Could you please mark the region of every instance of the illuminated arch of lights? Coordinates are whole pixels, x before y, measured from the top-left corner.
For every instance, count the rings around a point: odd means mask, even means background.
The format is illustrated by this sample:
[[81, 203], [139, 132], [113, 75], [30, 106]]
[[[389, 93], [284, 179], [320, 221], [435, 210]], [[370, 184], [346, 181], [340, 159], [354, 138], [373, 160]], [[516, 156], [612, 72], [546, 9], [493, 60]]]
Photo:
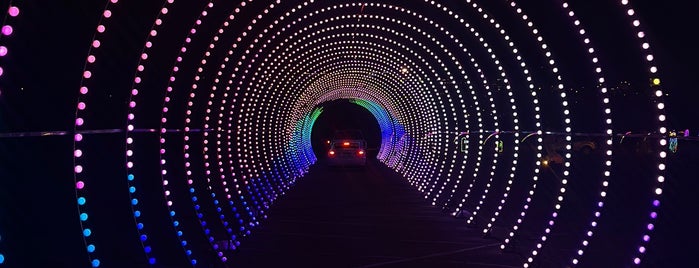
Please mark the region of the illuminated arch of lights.
[[[0, 59], [5, 58], [10, 52], [8, 47], [4, 45], [3, 39], [10, 38], [14, 31], [13, 24], [16, 17], [20, 15], [20, 10], [19, 6], [12, 2], [11, 0], [6, 8], [7, 12], [3, 17], [4, 18], [0, 29]], [[2, 250], [0, 250], [0, 265], [5, 264], [5, 256]], [[1, 80], [4, 72], [3, 65], [1, 65], [6, 63], [3, 61], [0, 65], [0, 78]], [[0, 246], [3, 242], [3, 230], [0, 230]], [[0, 91], [0, 95], [2, 95], [2, 91]]]
[[[183, 3], [170, 0], [163, 3], [144, 41], [131, 86], [124, 129], [127, 191], [138, 238], [145, 254], [144, 262], [153, 265], [166, 256], [156, 256], [152, 248], [160, 243], [147, 235], [152, 228], [142, 215], [143, 192], [136, 188], [142, 178], [134, 155], [142, 150], [138, 145], [154, 141], [141, 132], [156, 132], [162, 193], [174, 232], [189, 262], [195, 266], [206, 254], [190, 246], [189, 237], [202, 234], [220, 262], [227, 263], [232, 257], [219, 241], [231, 241], [233, 250], [266, 219], [269, 207], [306, 175], [318, 159], [311, 147], [310, 134], [326, 103], [343, 98], [368, 110], [378, 121], [382, 139], [377, 159], [403, 176], [430, 203], [456, 215], [464, 211], [471, 212], [464, 224], [475, 225], [485, 234], [493, 234], [494, 225], [507, 226], [506, 235], [497, 238], [501, 249], [513, 248], [525, 225], [534, 225], [536, 241], [523, 252], [522, 266], [531, 267], [546, 247], [565, 202], [572, 165], [572, 139], [577, 128], [571, 117], [574, 106], [565, 90], [572, 74], [563, 72], [551, 43], [522, 5], [509, 0], [501, 10], [492, 9], [483, 1], [463, 0], [458, 6], [425, 0], [420, 10], [383, 2], [329, 4], [311, 0], [291, 5], [285, 1], [217, 3], [206, 1], [191, 11], [197, 14], [175, 53], [167, 55], [173, 66], [155, 66], [150, 59], [159, 53], [158, 48], [173, 46], [157, 38], [175, 22], [170, 12]], [[86, 157], [98, 157], [83, 142], [91, 128], [87, 107], [100, 104], [90, 102], [89, 93], [97, 76], [108, 76], [94, 64], [112, 18], [114, 9], [119, 0], [109, 0], [104, 9], [85, 61], [76, 109], [74, 145], [74, 176], [78, 215], [90, 265], [98, 268], [103, 262], [96, 253], [95, 228], [89, 220], [88, 199], [97, 193], [87, 187], [99, 177], [99, 171], [87, 165]], [[574, 5], [565, 2], [556, 8], [567, 20], [564, 25], [578, 38], [587, 62], [578, 63], [596, 78], [591, 82], [599, 91], [604, 156], [599, 160], [604, 169], [596, 178], [600, 187], [594, 204], [587, 204], [592, 217], [585, 218], [577, 248], [568, 253], [570, 265], [582, 264], [598, 225], [604, 224], [602, 213], [610, 182], [615, 132], [612, 123], [612, 107], [600, 57]], [[619, 9], [629, 20], [648, 64], [647, 72], [657, 99], [657, 125], [660, 134], [667, 133], [658, 70], [641, 24], [628, 0], [621, 0]], [[656, 180], [650, 215], [630, 263], [640, 265], [658, 216], [667, 153], [663, 149], [658, 155]], [[552, 171], [543, 160], [545, 137], [561, 136], [565, 143], [561, 170]], [[544, 217], [534, 217], [530, 211], [542, 194], [542, 180], [550, 172], [561, 172], [554, 182], [545, 182], [555, 189]], [[169, 69], [164, 88], [144, 89], [151, 68]], [[138, 119], [146, 117], [138, 106], [159, 105], [159, 121], [156, 127]], [[161, 103], [151, 103], [141, 96], [145, 90], [158, 90], [163, 96]], [[183, 222], [179, 216], [190, 206], [195, 210], [196, 222]], [[187, 182], [187, 193], [178, 191], [170, 184], [177, 179]], [[183, 224], [200, 226], [201, 234], [184, 233]], [[184, 163], [181, 174], [175, 174], [172, 164], [177, 158]], [[535, 141], [533, 151], [521, 150], [528, 138]], [[11, 4], [7, 13], [12, 17], [19, 15], [19, 9]], [[2, 26], [2, 35], [12, 34], [10, 24]], [[175, 196], [185, 196], [192, 201], [175, 203]], [[544, 113], [544, 107], [556, 107], [556, 114]], [[183, 146], [183, 154], [173, 153], [173, 146]], [[9, 52], [0, 43], [0, 58]], [[174, 106], [174, 98], [185, 104], [185, 108]], [[658, 146], [665, 146], [668, 141], [661, 137]], [[217, 7], [230, 12], [214, 12]], [[0, 251], [0, 265], [5, 261]]]

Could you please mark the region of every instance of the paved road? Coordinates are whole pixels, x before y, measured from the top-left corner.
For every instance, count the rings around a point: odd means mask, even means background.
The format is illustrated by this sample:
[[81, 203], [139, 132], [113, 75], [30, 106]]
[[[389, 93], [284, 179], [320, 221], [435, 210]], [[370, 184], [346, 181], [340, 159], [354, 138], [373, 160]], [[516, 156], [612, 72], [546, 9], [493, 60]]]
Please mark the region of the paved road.
[[424, 198], [401, 177], [380, 163], [371, 163], [364, 169], [335, 169], [317, 165], [288, 193], [276, 201], [269, 213], [269, 218], [249, 237], [243, 240], [239, 250], [232, 256], [231, 267], [481, 267], [485, 268], [502, 267], [522, 267], [519, 256], [499, 252], [497, 241], [482, 238], [477, 230], [467, 229], [464, 222], [444, 214], [437, 208], [430, 206]]

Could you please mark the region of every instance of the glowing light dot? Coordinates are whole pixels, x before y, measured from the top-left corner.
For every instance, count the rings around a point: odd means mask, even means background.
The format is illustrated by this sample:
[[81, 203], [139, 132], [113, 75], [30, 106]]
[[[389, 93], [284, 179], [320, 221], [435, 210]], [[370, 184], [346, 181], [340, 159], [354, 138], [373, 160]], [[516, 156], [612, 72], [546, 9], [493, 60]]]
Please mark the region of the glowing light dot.
[[0, 57], [5, 56], [7, 55], [8, 51], [7, 47], [4, 46], [0, 46]]
[[11, 6], [8, 10], [8, 14], [13, 17], [15, 17], [19, 15], [20, 11], [20, 9], [19, 8], [15, 6]]
[[79, 190], [82, 190], [83, 189], [85, 185], [83, 181], [78, 181], [76, 184], [76, 188]]
[[4, 25], [6, 26], [3, 26], [1, 30], [3, 35], [9, 36], [10, 35], [13, 33], [13, 27], [9, 25]]

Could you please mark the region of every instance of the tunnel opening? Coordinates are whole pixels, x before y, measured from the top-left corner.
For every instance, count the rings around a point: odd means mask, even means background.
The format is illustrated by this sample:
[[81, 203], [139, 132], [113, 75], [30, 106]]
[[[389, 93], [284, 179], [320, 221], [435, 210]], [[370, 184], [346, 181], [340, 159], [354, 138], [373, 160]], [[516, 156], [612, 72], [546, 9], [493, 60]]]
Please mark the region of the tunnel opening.
[[324, 159], [328, 148], [328, 141], [332, 139], [336, 131], [350, 130], [360, 132], [367, 143], [367, 155], [368, 159], [375, 159], [382, 143], [382, 138], [380, 126], [375, 116], [367, 109], [346, 99], [340, 99], [327, 102], [319, 105], [323, 110], [313, 126], [311, 134], [311, 143], [314, 153], [319, 160]]
[[328, 141], [332, 139], [336, 131], [345, 131], [358, 132], [367, 141], [367, 155], [368, 159], [375, 159], [381, 147], [382, 140], [381, 133], [381, 129], [375, 116], [365, 108], [347, 99], [338, 99], [318, 105], [324, 109], [316, 121], [311, 132], [311, 145], [316, 156], [319, 160], [325, 158], [326, 152], [328, 148]]

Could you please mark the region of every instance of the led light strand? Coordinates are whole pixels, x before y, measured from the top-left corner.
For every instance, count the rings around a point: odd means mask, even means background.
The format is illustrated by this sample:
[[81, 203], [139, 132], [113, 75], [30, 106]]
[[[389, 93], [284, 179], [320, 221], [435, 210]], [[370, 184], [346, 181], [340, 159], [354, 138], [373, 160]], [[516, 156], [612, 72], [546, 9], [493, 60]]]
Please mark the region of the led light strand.
[[612, 130], [611, 109], [609, 94], [605, 84], [606, 79], [604, 78], [601, 65], [589, 38], [586, 31], [581, 25], [581, 23], [567, 2], [562, 4], [563, 10], [568, 14], [568, 18], [572, 21], [573, 26], [577, 31], [581, 37], [593, 64], [598, 81], [600, 85], [601, 101], [606, 117], [604, 121], [606, 125], [606, 133], [609, 135], [606, 140], [604, 148], [606, 152], [603, 161], [605, 165], [603, 172], [603, 176], [600, 193], [593, 214], [594, 217], [585, 233], [585, 237], [581, 240], [581, 246], [575, 252], [575, 254], [571, 261], [571, 265], [574, 266], [578, 264], [584, 253], [584, 249], [588, 246], [593, 237], [594, 231], [598, 224], [604, 204], [604, 200], [606, 196], [609, 183], [609, 178], [611, 171], [612, 160], [611, 158], [612, 154], [613, 134]]
[[[202, 22], [201, 19], [207, 14], [207, 10], [214, 6], [210, 0], [200, 12], [193, 25], [188, 32], [178, 53], [172, 68], [169, 74], [169, 78], [167, 83], [162, 106], [161, 114], [159, 139], [160, 143], [160, 160], [161, 178], [164, 196], [171, 221], [175, 231], [180, 245], [184, 252], [187, 259], [192, 266], [196, 265], [198, 261], [191, 248], [189, 243], [186, 239], [176, 212], [173, 199], [170, 197], [173, 193], [174, 189], [170, 187], [170, 181], [168, 177], [167, 166], [167, 161], [165, 158], [167, 152], [166, 147], [167, 140], [165, 136], [167, 130], [168, 117], [170, 114], [168, 105], [171, 100], [170, 96], [174, 90], [173, 84], [176, 80], [176, 76], [179, 70], [179, 66], [183, 61], [183, 56], [191, 43], [193, 38]], [[185, 126], [185, 138], [188, 138], [187, 133], [190, 129]], [[187, 180], [187, 183], [192, 191], [191, 184], [192, 180]], [[195, 201], [195, 211], [197, 211], [197, 205]], [[192, 173], [186, 169], [185, 173]], [[196, 214], [199, 218], [200, 213]], [[189, 196], [192, 197], [191, 191]]]
[[[645, 33], [642, 29], [640, 21], [637, 17], [635, 10], [632, 8], [629, 0], [621, 0], [621, 5], [632, 25], [638, 39], [641, 47], [646, 54], [644, 58], [648, 65], [647, 71], [652, 84], [651, 89], [655, 90], [655, 94], [658, 103], [657, 106], [658, 130], [661, 135], [665, 135], [667, 131], [665, 119], [664, 104], [663, 93], [654, 56], [652, 54], [649, 42]], [[660, 199], [663, 192], [663, 187], [665, 180], [665, 175], [667, 151], [664, 149], [660, 149], [658, 155], [658, 164], [657, 179], [654, 185], [652, 206], [650, 210], [648, 222], [645, 227], [645, 231], [632, 259], [633, 265], [640, 265], [651, 237], [651, 232], [654, 230], [658, 215], [660, 204]], [[664, 137], [659, 140], [659, 148], [666, 148], [667, 141]]]
[[[20, 12], [19, 6], [13, 5], [13, 1], [10, 1], [8, 5], [6, 17], [3, 20], [3, 24], [0, 30], [0, 40], [3, 40], [2, 36], [10, 36], [14, 30], [10, 24], [7, 24], [9, 17], [13, 18], [18, 16]], [[4, 45], [0, 45], [0, 58], [5, 57], [9, 53], [8, 48]], [[5, 264], [6, 258], [2, 251], [0, 251], [0, 265]], [[4, 69], [0, 65], [0, 77], [4, 74]], [[0, 234], [0, 243], [2, 243], [2, 234]], [[0, 97], [2, 93], [0, 90]]]
[[86, 179], [82, 173], [84, 172], [83, 161], [83, 151], [82, 147], [83, 135], [78, 132], [86, 122], [84, 117], [83, 112], [87, 108], [87, 104], [83, 101], [90, 90], [87, 84], [92, 76], [91, 68], [96, 61], [96, 57], [92, 54], [94, 50], [100, 47], [99, 37], [103, 35], [106, 29], [103, 23], [112, 16], [111, 7], [118, 3], [118, 0], [107, 0], [98, 24], [96, 31], [93, 37], [83, 69], [75, 115], [74, 135], [73, 154], [74, 177], [77, 206], [84, 245], [88, 254], [88, 259], [92, 267], [100, 267], [101, 262], [96, 253], [96, 247], [93, 240], [93, 231], [89, 222], [89, 215], [87, 207], [86, 188]]
[[[200, 73], [194, 75], [194, 81], [191, 85], [187, 99], [187, 103], [185, 113], [184, 134], [184, 152], [185, 170], [190, 197], [194, 207], [199, 224], [206, 238], [208, 243], [211, 247], [220, 261], [226, 263], [227, 257], [217, 243], [216, 235], [210, 222], [205, 219], [205, 212], [201, 208], [201, 204], [199, 201], [199, 196], [196, 189], [195, 180], [205, 178], [198, 178], [200, 175], [194, 173], [192, 169], [192, 163], [190, 159], [193, 153], [191, 150], [191, 141], [193, 137], [190, 134], [192, 129], [197, 127], [191, 127], [192, 118], [195, 104], [196, 90], [199, 88], [197, 82], [200, 78]], [[197, 31], [197, 26], [202, 25], [202, 19], [206, 17], [210, 9], [214, 7], [213, 2], [209, 2], [200, 14], [200, 18], [195, 22], [195, 26], [190, 29], [190, 33], [194, 35]], [[220, 220], [222, 225], [225, 226], [224, 217], [217, 203], [219, 203], [213, 192], [211, 193], [213, 201], [219, 215], [218, 220]], [[200, 67], [207, 62], [203, 59], [199, 61], [201, 65], [197, 69], [198, 73], [204, 68]], [[209, 147], [205, 147], [201, 154], [203, 158], [207, 157], [206, 150]], [[207, 188], [210, 186], [210, 179], [205, 175]], [[202, 142], [208, 134], [206, 131], [202, 137]], [[184, 48], [179, 51], [186, 54], [187, 50]], [[204, 160], [204, 169], [206, 169], [206, 158]], [[191, 264], [196, 264], [193, 260]]]
[[157, 264], [157, 259], [152, 253], [152, 247], [149, 243], [144, 221], [141, 219], [142, 213], [140, 207], [140, 202], [137, 196], [136, 179], [136, 173], [134, 170], [136, 163], [130, 159], [134, 156], [136, 138], [133, 134], [136, 114], [137, 97], [139, 90], [138, 86], [142, 83], [142, 73], [145, 69], [145, 64], [148, 58], [149, 52], [153, 45], [151, 39], [157, 36], [157, 30], [163, 23], [163, 18], [168, 12], [168, 8], [175, 0], [168, 0], [162, 6], [152, 25], [149, 33], [138, 60], [137, 67], [131, 87], [127, 109], [127, 124], [125, 134], [126, 151], [125, 156], [127, 179], [127, 183], [129, 195], [130, 205], [139, 238], [140, 243], [144, 251], [146, 259], [151, 266]]

